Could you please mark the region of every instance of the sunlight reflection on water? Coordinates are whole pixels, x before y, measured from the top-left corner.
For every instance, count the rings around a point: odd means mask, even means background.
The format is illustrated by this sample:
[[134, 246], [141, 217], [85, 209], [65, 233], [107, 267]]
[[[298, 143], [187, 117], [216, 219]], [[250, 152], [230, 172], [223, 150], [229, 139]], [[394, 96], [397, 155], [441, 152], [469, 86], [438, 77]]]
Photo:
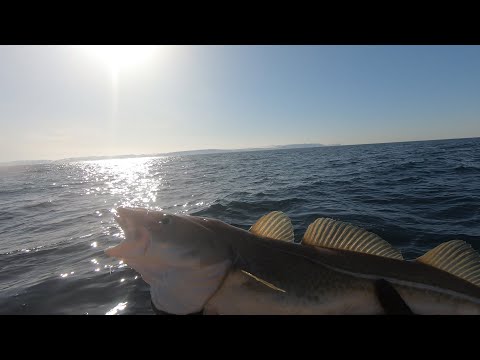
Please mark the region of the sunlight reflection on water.
[[[121, 203], [115, 203], [115, 206], [144, 206], [149, 204], [153, 205], [157, 199], [157, 193], [162, 184], [162, 177], [158, 176], [158, 170], [167, 162], [171, 159], [167, 157], [160, 158], [150, 157], [143, 158], [110, 159], [106, 160], [86, 161], [78, 164], [83, 168], [84, 178], [83, 180], [94, 184], [84, 191], [86, 195], [111, 195], [116, 196], [120, 195], [122, 199]], [[97, 213], [98, 217], [103, 214]]]
[[151, 313], [149, 287], [135, 271], [104, 254], [104, 249], [119, 243], [124, 235], [113, 216], [118, 206], [144, 207], [176, 214], [190, 214], [215, 218], [246, 229], [268, 211], [279, 210], [286, 212], [292, 219], [296, 234], [301, 237], [316, 216], [329, 217], [353, 223], [377, 233], [402, 251], [406, 258], [416, 258], [442, 241], [458, 238], [469, 242], [478, 250], [478, 224], [480, 140], [474, 139], [449, 141], [375, 145], [186, 156], [169, 156], [56, 163], [16, 167], [0, 173], [0, 249], [2, 268], [0, 287], [0, 312], [20, 314], [57, 313], [80, 314], [104, 314], [117, 304], [129, 301], [123, 313]]
[[115, 315], [120, 311], [126, 310], [125, 309], [128, 302], [122, 302], [118, 304], [113, 308], [106, 313], [106, 315]]

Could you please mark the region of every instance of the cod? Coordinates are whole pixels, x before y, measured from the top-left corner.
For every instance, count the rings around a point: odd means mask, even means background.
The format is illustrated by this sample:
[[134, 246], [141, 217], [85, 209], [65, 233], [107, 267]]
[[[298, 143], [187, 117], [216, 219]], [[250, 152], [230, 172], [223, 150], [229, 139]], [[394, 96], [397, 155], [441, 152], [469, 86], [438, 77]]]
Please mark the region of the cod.
[[310, 224], [300, 243], [295, 243], [292, 222], [283, 212], [273, 211], [263, 216], [247, 231], [218, 220], [196, 216], [176, 215], [139, 208], [119, 207], [115, 216], [125, 235], [121, 243], [105, 250], [107, 255], [122, 260], [139, 273], [150, 286], [151, 299], [155, 309], [163, 313], [181, 315], [194, 313], [228, 315], [307, 315], [348, 314], [369, 315], [392, 314], [480, 314], [480, 256], [469, 244], [460, 240], [453, 240], [441, 244], [414, 260], [404, 260], [400, 252], [375, 234], [348, 223], [321, 217]]

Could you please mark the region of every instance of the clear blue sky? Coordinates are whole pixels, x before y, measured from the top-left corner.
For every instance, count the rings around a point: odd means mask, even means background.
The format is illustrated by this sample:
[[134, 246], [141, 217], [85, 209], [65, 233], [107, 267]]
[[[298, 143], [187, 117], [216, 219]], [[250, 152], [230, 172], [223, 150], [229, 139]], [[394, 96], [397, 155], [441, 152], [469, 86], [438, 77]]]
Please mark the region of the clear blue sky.
[[240, 148], [297, 143], [350, 144], [480, 136], [480, 46], [176, 46], [160, 47], [125, 64], [136, 52], [135, 47], [104, 52], [76, 46], [0, 46], [0, 161], [31, 159], [55, 159], [78, 156], [152, 153], [207, 148]]

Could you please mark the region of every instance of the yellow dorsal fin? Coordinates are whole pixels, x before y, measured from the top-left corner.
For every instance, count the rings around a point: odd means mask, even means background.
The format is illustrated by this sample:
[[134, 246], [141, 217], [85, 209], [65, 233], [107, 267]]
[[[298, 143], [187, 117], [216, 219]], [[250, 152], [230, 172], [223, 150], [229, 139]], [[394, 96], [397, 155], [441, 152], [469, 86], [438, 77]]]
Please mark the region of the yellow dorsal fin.
[[443, 243], [432, 249], [420, 257], [415, 260], [417, 261], [442, 270], [465, 280], [475, 285], [480, 286], [480, 256], [471, 246], [471, 245], [461, 240], [453, 240]]
[[340, 249], [353, 251], [391, 258], [403, 260], [401, 253], [392, 247], [389, 243], [382, 239], [377, 235], [348, 223], [326, 218], [317, 218], [308, 228], [301, 243], [320, 247]]
[[248, 230], [256, 235], [284, 241], [293, 242], [294, 240], [294, 236], [293, 227], [290, 220], [287, 215], [282, 212], [278, 211], [273, 211], [261, 217], [261, 218]]

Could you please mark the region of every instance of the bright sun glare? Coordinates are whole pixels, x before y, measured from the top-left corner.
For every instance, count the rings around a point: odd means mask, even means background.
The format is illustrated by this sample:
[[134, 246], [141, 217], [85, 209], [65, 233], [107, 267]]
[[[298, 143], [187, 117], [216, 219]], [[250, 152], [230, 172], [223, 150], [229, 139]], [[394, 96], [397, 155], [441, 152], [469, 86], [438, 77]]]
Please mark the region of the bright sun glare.
[[113, 71], [117, 71], [123, 68], [136, 66], [140, 66], [148, 60], [159, 47], [154, 45], [87, 45], [81, 47], [89, 53], [89, 54], [103, 62], [106, 65]]

